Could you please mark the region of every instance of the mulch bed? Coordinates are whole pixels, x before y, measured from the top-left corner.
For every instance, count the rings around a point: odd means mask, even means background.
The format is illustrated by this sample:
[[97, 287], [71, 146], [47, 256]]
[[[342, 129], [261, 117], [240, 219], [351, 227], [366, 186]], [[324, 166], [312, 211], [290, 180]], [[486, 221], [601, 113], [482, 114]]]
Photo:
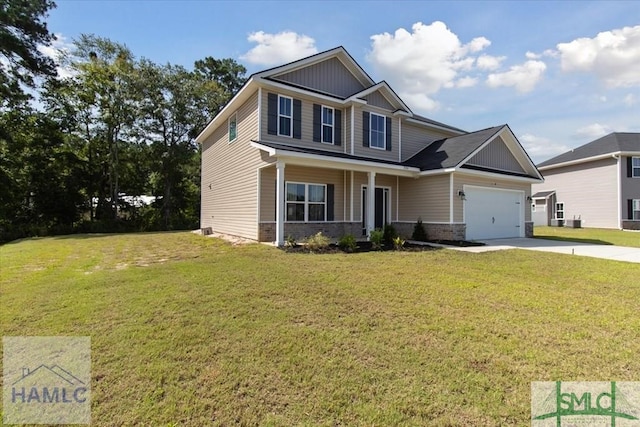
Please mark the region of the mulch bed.
[[[369, 252], [392, 251], [396, 249], [392, 246], [384, 246], [380, 249], [374, 249], [372, 243], [367, 241], [358, 242], [355, 251], [349, 252], [343, 250], [335, 244], [331, 244], [326, 248], [312, 252], [325, 254], [334, 253], [364, 253]], [[420, 245], [419, 244], [405, 243], [401, 251], [410, 252], [417, 252], [437, 250], [440, 248], [426, 244]], [[282, 248], [285, 252], [292, 253], [310, 253], [309, 249], [304, 245], [296, 244], [294, 247], [286, 246]]]
[[468, 241], [445, 240], [429, 240], [428, 242], [440, 244], [453, 246], [464, 247], [485, 246], [485, 244], [480, 242]]

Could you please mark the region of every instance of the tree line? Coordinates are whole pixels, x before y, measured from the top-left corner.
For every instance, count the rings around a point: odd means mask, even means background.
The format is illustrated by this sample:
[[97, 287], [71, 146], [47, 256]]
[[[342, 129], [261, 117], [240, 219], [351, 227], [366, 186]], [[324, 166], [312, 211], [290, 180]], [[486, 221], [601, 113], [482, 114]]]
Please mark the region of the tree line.
[[61, 53], [57, 61], [43, 54], [41, 47], [51, 45], [55, 37], [48, 31], [45, 20], [48, 11], [56, 5], [49, 0], [0, 0], [0, 152], [0, 242], [26, 236], [91, 232], [191, 229], [198, 227], [200, 204], [200, 151], [195, 137], [244, 83], [246, 69], [230, 58], [218, 59], [207, 57], [195, 62], [192, 69], [172, 64], [158, 64], [148, 59], [136, 57], [126, 45], [92, 34], [83, 34], [73, 42], [73, 49]]

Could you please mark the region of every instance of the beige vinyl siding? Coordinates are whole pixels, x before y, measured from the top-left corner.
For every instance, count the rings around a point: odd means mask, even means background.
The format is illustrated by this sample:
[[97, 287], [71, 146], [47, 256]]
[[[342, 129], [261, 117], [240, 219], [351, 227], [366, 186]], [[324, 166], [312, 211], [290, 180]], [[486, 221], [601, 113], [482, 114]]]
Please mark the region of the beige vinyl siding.
[[491, 142], [467, 162], [467, 164], [505, 171], [520, 173], [526, 173], [526, 172], [513, 155], [502, 139], [503, 138], [498, 137]]
[[[340, 105], [320, 102], [309, 97], [305, 97], [293, 92], [281, 91], [273, 91], [262, 89], [262, 117], [261, 121], [262, 131], [262, 140], [314, 149], [319, 149], [334, 152], [345, 152], [345, 144], [346, 138], [343, 117], [342, 124], [342, 144], [339, 146], [317, 142], [313, 142], [313, 104], [324, 105], [342, 111], [342, 116], [349, 113], [347, 109], [342, 110]], [[268, 93], [272, 93], [287, 96], [301, 101], [301, 139], [297, 139], [289, 137], [268, 134]]]
[[442, 132], [438, 132], [427, 128], [423, 126], [416, 125], [403, 121], [402, 126], [402, 160], [404, 161], [410, 158], [425, 148], [434, 141], [453, 136]]
[[417, 179], [409, 178], [400, 178], [399, 203], [399, 221], [404, 222], [415, 222], [419, 217], [424, 222], [445, 223], [449, 223], [449, 189], [450, 187], [449, 174], [438, 175], [423, 177]]
[[581, 217], [583, 227], [609, 228], [619, 228], [618, 217], [617, 182], [617, 161], [614, 157], [601, 160], [542, 171], [545, 179], [545, 183], [533, 185], [534, 192], [556, 190], [556, 201], [564, 203], [564, 211], [565, 219], [571, 219]]
[[[389, 203], [390, 203], [390, 210], [391, 220], [395, 222], [397, 215], [398, 194], [397, 179], [395, 176], [379, 174], [376, 174], [375, 181], [376, 187], [382, 187], [389, 188], [391, 192]], [[363, 187], [368, 187], [368, 177], [367, 173], [359, 172], [354, 172], [354, 182], [353, 186], [354, 192], [354, 213], [353, 217], [355, 222], [362, 222], [362, 191]], [[347, 178], [348, 180], [351, 172], [347, 172]], [[347, 218], [349, 218], [349, 212], [347, 212]]]
[[466, 174], [454, 173], [453, 182], [453, 191], [454, 195], [453, 200], [454, 222], [463, 222], [464, 210], [463, 201], [457, 195], [459, 190], [463, 190], [464, 185], [470, 185], [482, 187], [504, 189], [524, 191], [525, 209], [524, 208], [525, 217], [525, 221], [531, 221], [531, 214], [530, 207], [526, 201], [526, 197], [531, 196], [531, 184], [506, 179], [492, 178]]
[[[292, 182], [318, 184], [334, 184], [334, 221], [344, 221], [344, 174], [343, 170], [331, 169], [312, 168], [292, 165], [285, 165], [285, 182]], [[265, 222], [275, 222], [275, 207], [276, 167], [265, 167], [261, 173], [261, 202], [260, 206], [261, 216], [260, 221]]]
[[211, 227], [215, 231], [257, 240], [257, 181], [256, 168], [263, 163], [258, 150], [250, 146], [250, 141], [257, 138], [257, 92], [237, 110], [237, 139], [232, 143], [228, 143], [228, 130], [226, 122], [217, 128], [210, 137], [206, 139], [202, 145], [201, 206], [201, 227]]
[[332, 58], [322, 62], [296, 70], [274, 77], [274, 79], [292, 83], [315, 90], [335, 95], [339, 97], [346, 98], [353, 94], [361, 91], [365, 88], [342, 63], [338, 58]]
[[376, 91], [364, 97], [368, 104], [387, 110], [394, 111], [395, 107], [388, 101], [380, 91]]
[[[362, 108], [356, 108], [354, 115], [354, 154], [358, 156], [367, 157], [375, 159], [394, 161], [398, 161], [399, 140], [398, 138], [399, 126], [397, 118], [393, 117], [392, 112], [378, 109]], [[363, 146], [363, 111], [366, 111], [391, 118], [392, 128], [392, 150], [390, 151]]]
[[[627, 199], [640, 199], [640, 178], [627, 177], [627, 157], [621, 157], [620, 162], [622, 162], [620, 170], [621, 178], [621, 194], [620, 207], [621, 219], [633, 219], [628, 217], [628, 210]], [[617, 190], [612, 182], [610, 186], [612, 192], [617, 191]]]

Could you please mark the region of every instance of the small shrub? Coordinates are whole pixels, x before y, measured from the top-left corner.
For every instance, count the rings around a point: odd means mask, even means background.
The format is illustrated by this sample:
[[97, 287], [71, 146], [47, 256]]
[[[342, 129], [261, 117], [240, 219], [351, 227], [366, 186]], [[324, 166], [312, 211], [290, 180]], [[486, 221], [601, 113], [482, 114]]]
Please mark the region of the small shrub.
[[418, 241], [427, 241], [427, 236], [426, 231], [422, 223], [422, 222], [421, 218], [418, 218], [417, 222], [414, 227], [414, 230], [412, 235], [412, 239]]
[[392, 246], [394, 242], [394, 239], [399, 236], [398, 235], [396, 231], [394, 225], [388, 223], [384, 225], [383, 232], [383, 241], [386, 246]]
[[384, 235], [383, 231], [379, 229], [375, 229], [370, 232], [370, 241], [374, 250], [381, 250], [382, 248], [383, 243]]
[[356, 240], [354, 236], [350, 234], [348, 234], [341, 237], [338, 242], [338, 245], [340, 249], [346, 252], [354, 252], [357, 246]]
[[285, 240], [285, 247], [288, 248], [293, 248], [297, 246], [297, 242], [295, 238], [293, 236], [289, 235], [288, 235]]
[[322, 232], [319, 232], [314, 235], [308, 237], [306, 241], [307, 247], [310, 252], [317, 252], [325, 249], [329, 246], [330, 240], [327, 236], [323, 235]]
[[403, 249], [405, 242], [406, 241], [399, 236], [397, 236], [393, 239], [393, 243], [394, 249], [398, 251]]

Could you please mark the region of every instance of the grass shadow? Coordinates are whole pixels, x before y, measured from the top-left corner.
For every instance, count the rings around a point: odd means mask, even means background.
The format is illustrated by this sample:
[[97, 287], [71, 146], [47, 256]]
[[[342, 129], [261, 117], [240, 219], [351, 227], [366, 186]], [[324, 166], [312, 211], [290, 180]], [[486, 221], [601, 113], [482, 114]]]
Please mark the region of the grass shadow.
[[539, 239], [551, 240], [558, 241], [573, 242], [589, 244], [608, 245], [613, 245], [613, 243], [597, 239], [589, 239], [581, 238], [567, 237], [555, 236], [539, 235], [535, 235], [532, 237]]

